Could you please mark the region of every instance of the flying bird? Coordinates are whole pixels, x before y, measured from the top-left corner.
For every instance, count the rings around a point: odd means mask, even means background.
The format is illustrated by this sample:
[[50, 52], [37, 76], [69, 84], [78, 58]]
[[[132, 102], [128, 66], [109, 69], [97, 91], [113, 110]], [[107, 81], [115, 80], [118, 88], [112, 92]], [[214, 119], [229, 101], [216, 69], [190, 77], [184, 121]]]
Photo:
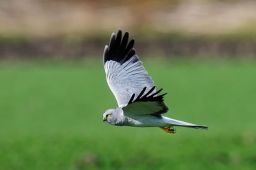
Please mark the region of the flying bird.
[[134, 40], [129, 40], [129, 35], [128, 31], [123, 34], [121, 30], [116, 33], [112, 33], [109, 44], [105, 46], [103, 54], [103, 59], [107, 82], [118, 103], [118, 107], [106, 110], [103, 114], [103, 120], [112, 125], [121, 126], [146, 127], [159, 127], [168, 133], [175, 133], [175, 126], [187, 127], [201, 129], [207, 129], [207, 126], [195, 124], [163, 116], [168, 110], [168, 108], [164, 102], [164, 96], [167, 93], [161, 94], [162, 89], [157, 90], [152, 79], [147, 72], [135, 51], [134, 46]]

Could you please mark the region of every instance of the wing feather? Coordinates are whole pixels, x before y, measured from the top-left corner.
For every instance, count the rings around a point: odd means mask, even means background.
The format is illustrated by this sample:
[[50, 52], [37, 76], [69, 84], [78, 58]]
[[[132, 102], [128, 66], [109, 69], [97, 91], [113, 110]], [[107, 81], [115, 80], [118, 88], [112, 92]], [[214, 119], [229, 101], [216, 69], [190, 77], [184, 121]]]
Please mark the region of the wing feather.
[[104, 67], [106, 75], [107, 82], [109, 86], [117, 101], [119, 107], [126, 106], [129, 102], [132, 96], [134, 95], [134, 98], [140, 94], [145, 87], [145, 89], [141, 95], [145, 93], [155, 93], [155, 89], [151, 89], [154, 87], [154, 83], [152, 79], [148, 74], [139, 58], [136, 53], [134, 47], [134, 41], [133, 39], [129, 41], [129, 35], [126, 31], [122, 37], [122, 31], [119, 30], [117, 33], [113, 33], [111, 36], [109, 45], [106, 45], [104, 51], [103, 55]]
[[[165, 104], [163, 100], [164, 95], [166, 95], [166, 93], [159, 95], [158, 94], [163, 90], [161, 89], [154, 93], [153, 94], [147, 93], [143, 95], [141, 95], [145, 92], [146, 88], [147, 87], [144, 87], [140, 94], [134, 100], [135, 95], [132, 95], [131, 100], [130, 98], [129, 103], [127, 106], [123, 107], [124, 113], [124, 114], [128, 116], [145, 115], [153, 115], [158, 116], [168, 111], [168, 107]], [[156, 88], [154, 87], [152, 87], [148, 92], [153, 91], [151, 90]]]

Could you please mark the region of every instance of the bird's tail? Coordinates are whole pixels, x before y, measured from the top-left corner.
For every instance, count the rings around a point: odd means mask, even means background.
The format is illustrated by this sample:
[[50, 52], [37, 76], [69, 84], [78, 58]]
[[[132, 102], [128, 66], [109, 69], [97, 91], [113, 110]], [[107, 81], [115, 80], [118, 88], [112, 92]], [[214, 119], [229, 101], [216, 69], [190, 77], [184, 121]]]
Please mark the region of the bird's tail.
[[186, 127], [200, 129], [208, 129], [208, 127], [204, 125], [199, 125], [183, 121], [179, 120], [173, 119], [166, 117], [163, 116], [164, 121], [169, 124], [171, 125], [169, 126], [177, 126]]

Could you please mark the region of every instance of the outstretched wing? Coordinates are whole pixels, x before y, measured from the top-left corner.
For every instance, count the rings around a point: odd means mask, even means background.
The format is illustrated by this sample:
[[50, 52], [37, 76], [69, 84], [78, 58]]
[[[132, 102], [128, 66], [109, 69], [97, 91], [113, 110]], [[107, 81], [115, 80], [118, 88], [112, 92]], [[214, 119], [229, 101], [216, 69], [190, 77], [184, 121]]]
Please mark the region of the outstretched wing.
[[158, 90], [158, 91], [152, 94], [150, 94], [155, 88], [156, 87], [151, 88], [148, 92], [144, 94], [145, 90], [146, 92], [146, 86], [135, 99], [135, 95], [132, 95], [132, 96], [127, 106], [123, 107], [124, 114], [128, 116], [137, 115], [153, 115], [158, 116], [168, 111], [168, 107], [164, 104], [163, 97], [167, 93], [159, 95], [158, 95], [162, 90], [163, 89]]
[[[107, 82], [109, 86], [117, 101], [119, 107], [123, 107], [127, 105], [129, 101], [133, 94], [136, 98], [144, 87], [150, 90], [154, 85], [153, 81], [143, 66], [142, 62], [139, 59], [133, 47], [134, 45], [134, 40], [128, 41], [130, 35], [126, 32], [122, 37], [122, 31], [119, 30], [117, 33], [112, 33], [109, 45], [106, 45], [103, 53], [104, 67], [106, 75]], [[154, 93], [155, 91], [154, 89], [149, 93]], [[143, 92], [148, 92], [147, 90]]]

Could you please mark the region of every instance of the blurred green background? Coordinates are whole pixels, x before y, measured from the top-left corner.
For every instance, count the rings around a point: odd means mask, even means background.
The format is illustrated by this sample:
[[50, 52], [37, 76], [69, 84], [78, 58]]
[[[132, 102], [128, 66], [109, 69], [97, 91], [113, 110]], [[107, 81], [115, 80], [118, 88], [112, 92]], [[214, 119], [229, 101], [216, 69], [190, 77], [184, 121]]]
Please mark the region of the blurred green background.
[[[142, 1], [120, 1], [50, 0], [0, 0], [0, 170], [67, 169], [72, 170], [95, 169], [190, 169], [247, 170], [256, 168], [256, 117], [255, 110], [256, 88], [256, 2], [248, 0], [206, 0]], [[157, 128], [139, 128], [110, 126], [102, 122], [102, 114], [106, 109], [116, 107], [116, 102], [107, 85], [102, 64], [102, 53], [104, 45], [108, 42], [110, 34], [118, 29], [129, 31], [131, 36], [136, 42], [135, 47], [146, 68], [158, 87], [164, 89], [167, 93], [165, 100], [170, 109], [167, 116], [210, 126], [208, 131], [178, 128], [176, 134], [170, 135]]]

